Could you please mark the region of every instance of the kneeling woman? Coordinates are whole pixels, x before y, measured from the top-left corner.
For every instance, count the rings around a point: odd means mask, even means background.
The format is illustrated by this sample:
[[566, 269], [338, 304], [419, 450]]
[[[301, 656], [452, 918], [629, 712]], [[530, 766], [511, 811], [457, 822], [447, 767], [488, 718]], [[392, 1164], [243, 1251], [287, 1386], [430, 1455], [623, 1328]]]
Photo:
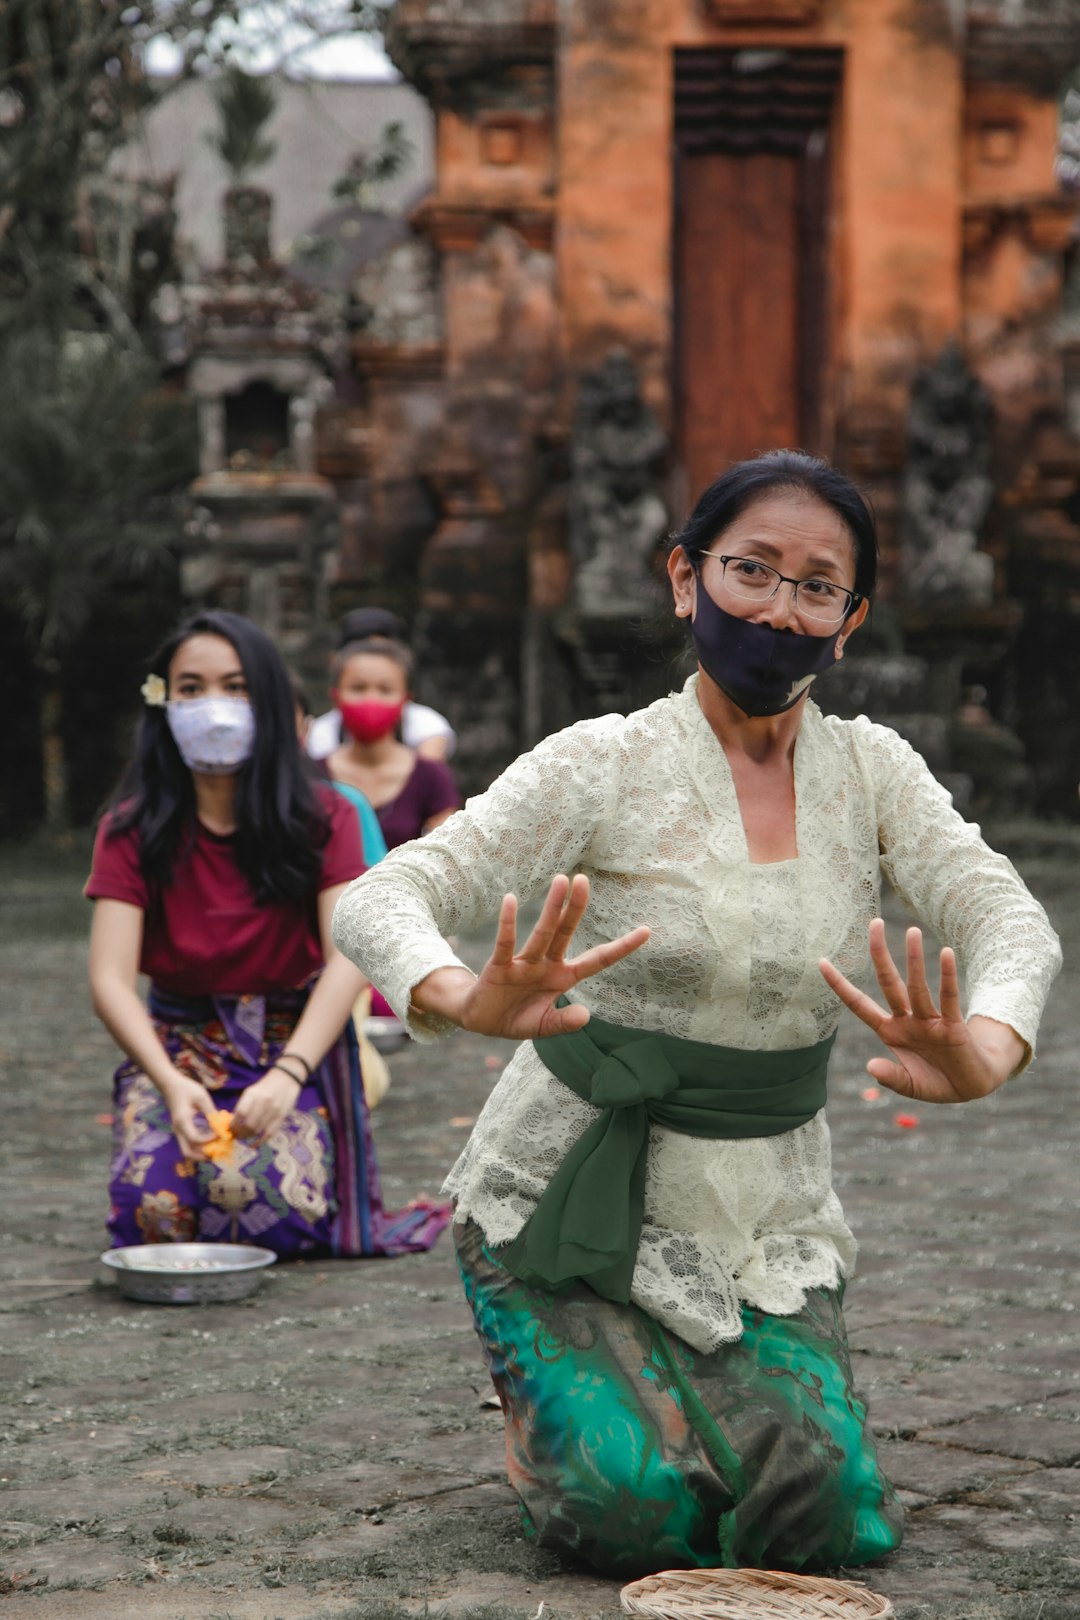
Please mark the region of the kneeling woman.
[[[829, 720], [806, 696], [812, 679], [838, 659], [865, 615], [877, 563], [873, 521], [857, 490], [825, 463], [784, 451], [733, 467], [705, 493], [670, 554], [675, 614], [690, 621], [699, 668], [682, 690], [637, 713], [587, 720], [545, 740], [441, 828], [389, 857], [350, 888], [338, 906], [334, 933], [422, 1041], [454, 1026], [523, 1041], [491, 1096], [451, 1177], [459, 1260], [475, 1320], [506, 1415], [509, 1473], [538, 1539], [624, 1576], [674, 1565], [823, 1567], [866, 1563], [897, 1546], [903, 1522], [852, 1383], [840, 1301], [856, 1250], [832, 1185], [824, 1108], [826, 1063], [844, 1003], [876, 1029], [890, 1052], [869, 1065], [878, 1082], [928, 1102], [961, 1102], [987, 1094], [1026, 1063], [1059, 952], [1045, 916], [1013, 871], [956, 812], [920, 757], [894, 732], [865, 720]], [[892, 965], [877, 912], [882, 874], [965, 961], [970, 1006], [962, 1016], [952, 949], [942, 951], [940, 1005], [929, 990], [918, 929], [910, 931], [904, 976]], [[478, 978], [460, 963], [444, 937], [502, 908], [495, 951]], [[548, 892], [538, 925], [518, 949], [514, 902]], [[867, 936], [888, 1011], [849, 984], [866, 962]], [[582, 954], [566, 959], [576, 931]]]
[[[355, 814], [335, 793], [311, 780], [297, 737], [290, 677], [273, 643], [249, 621], [227, 612], [206, 612], [182, 625], [154, 655], [133, 762], [99, 830], [86, 894], [96, 902], [89, 955], [94, 1009], [128, 1057], [116, 1074], [110, 1229], [113, 1246], [198, 1239], [258, 1243], [286, 1256], [315, 1252], [387, 1254], [429, 1247], [448, 1218], [445, 1206], [423, 1201], [394, 1217], [384, 1213], [349, 1013], [364, 977], [331, 946], [329, 918], [345, 884], [364, 869]], [[148, 1008], [136, 992], [139, 971], [151, 978]]]

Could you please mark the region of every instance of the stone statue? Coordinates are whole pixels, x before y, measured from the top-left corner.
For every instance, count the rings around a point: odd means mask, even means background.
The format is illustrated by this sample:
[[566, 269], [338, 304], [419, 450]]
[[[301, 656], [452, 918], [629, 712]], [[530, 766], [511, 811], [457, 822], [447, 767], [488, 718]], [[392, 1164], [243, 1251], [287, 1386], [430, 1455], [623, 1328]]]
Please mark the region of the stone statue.
[[899, 524], [903, 595], [912, 601], [980, 606], [990, 603], [993, 589], [993, 560], [977, 549], [979, 533], [994, 496], [993, 480], [989, 477], [991, 408], [988, 392], [968, 368], [956, 343], [949, 342], [934, 363], [921, 369], [914, 380], [908, 424], [907, 463], [901, 486]]
[[668, 523], [667, 511], [656, 489], [668, 442], [655, 416], [643, 400], [632, 356], [624, 349], [613, 349], [598, 368], [584, 375], [572, 426], [569, 519], [570, 550], [575, 564], [574, 599], [580, 613], [609, 619], [639, 614], [649, 601], [649, 564], [658, 538]]
[[1075, 193], [1080, 190], [1080, 89], [1070, 86], [1067, 90], [1059, 111], [1059, 119], [1057, 153], [1055, 161], [1055, 174], [1064, 190]]

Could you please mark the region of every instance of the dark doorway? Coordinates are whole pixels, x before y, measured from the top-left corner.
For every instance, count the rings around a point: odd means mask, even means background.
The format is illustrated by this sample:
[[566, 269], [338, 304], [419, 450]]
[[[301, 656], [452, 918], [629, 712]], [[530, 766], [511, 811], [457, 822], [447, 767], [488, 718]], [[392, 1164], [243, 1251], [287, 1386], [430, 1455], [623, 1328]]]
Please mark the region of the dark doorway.
[[238, 455], [258, 466], [269, 466], [281, 457], [289, 448], [289, 396], [265, 381], [255, 380], [238, 393], [225, 396], [226, 457], [230, 466]]
[[731, 461], [783, 444], [827, 452], [827, 414], [822, 407], [829, 339], [830, 136], [842, 73], [842, 52], [834, 50], [693, 50], [675, 52], [675, 415], [679, 457], [690, 501]]

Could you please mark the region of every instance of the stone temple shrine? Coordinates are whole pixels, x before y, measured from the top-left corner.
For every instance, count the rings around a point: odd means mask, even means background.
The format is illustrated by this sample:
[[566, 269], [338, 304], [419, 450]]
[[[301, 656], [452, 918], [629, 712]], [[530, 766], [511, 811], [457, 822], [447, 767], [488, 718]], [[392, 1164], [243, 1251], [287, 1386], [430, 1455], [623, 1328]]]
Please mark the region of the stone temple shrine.
[[[310, 342], [290, 393], [314, 419], [292, 512], [308, 502], [335, 551], [315, 548], [334, 610], [375, 599], [402, 611], [415, 629], [424, 697], [441, 705], [460, 732], [462, 781], [471, 789], [538, 735], [589, 712], [646, 701], [677, 680], [682, 647], [660, 613], [658, 541], [727, 462], [763, 448], [796, 444], [832, 457], [869, 489], [882, 526], [886, 568], [877, 639], [895, 688], [886, 706], [948, 773], [988, 745], [991, 773], [1027, 754], [1031, 774], [1018, 799], [1065, 812], [1080, 774], [1080, 655], [1073, 630], [1080, 605], [1080, 202], [1061, 160], [1064, 82], [1080, 59], [1080, 5], [1070, 0], [464, 0], [396, 0], [386, 33], [389, 56], [434, 110], [435, 183], [359, 267], [350, 291], [347, 355], [329, 392], [314, 385]], [[225, 472], [204, 478], [219, 530], [233, 520]], [[326, 627], [316, 625], [304, 657], [321, 662]], [[876, 700], [854, 672], [851, 703]], [[202, 376], [223, 374], [203, 342]], [[198, 567], [210, 578], [204, 527]]]

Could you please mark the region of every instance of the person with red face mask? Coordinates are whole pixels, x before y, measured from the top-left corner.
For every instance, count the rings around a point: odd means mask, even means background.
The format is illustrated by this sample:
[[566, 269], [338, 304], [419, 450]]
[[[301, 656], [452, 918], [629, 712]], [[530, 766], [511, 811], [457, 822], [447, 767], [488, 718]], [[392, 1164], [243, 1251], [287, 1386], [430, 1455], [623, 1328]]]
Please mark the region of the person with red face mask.
[[363, 793], [374, 810], [389, 850], [416, 838], [442, 824], [462, 803], [452, 772], [443, 762], [423, 757], [398, 738], [402, 713], [408, 700], [413, 656], [402, 643], [380, 636], [346, 645], [334, 658], [332, 698], [341, 717], [344, 740], [325, 762], [331, 779]]
[[[457, 741], [455, 733], [447, 718], [436, 710], [411, 698], [406, 703], [401, 717], [400, 740], [424, 757], [445, 761], [452, 759]], [[335, 646], [338, 652], [351, 644], [374, 638], [405, 644], [404, 624], [396, 614], [382, 607], [369, 606], [350, 610], [340, 621]], [[312, 719], [305, 741], [306, 749], [313, 759], [322, 762], [347, 739], [338, 709], [333, 709]]]

